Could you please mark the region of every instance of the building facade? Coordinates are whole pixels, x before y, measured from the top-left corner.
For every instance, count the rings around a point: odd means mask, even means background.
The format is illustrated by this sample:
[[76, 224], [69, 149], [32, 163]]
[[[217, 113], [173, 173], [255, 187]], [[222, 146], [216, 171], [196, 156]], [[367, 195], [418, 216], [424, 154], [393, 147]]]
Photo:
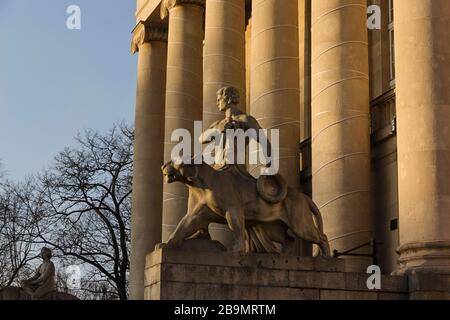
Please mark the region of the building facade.
[[[280, 172], [291, 185], [311, 195], [321, 210], [331, 247], [339, 254], [349, 252], [360, 256], [342, 255], [351, 261], [355, 271], [363, 271], [370, 264], [378, 263], [383, 273], [450, 273], [450, 85], [450, 2], [445, 0], [143, 0], [138, 0], [131, 50], [139, 54], [137, 84], [135, 160], [134, 164], [130, 298], [143, 298], [145, 256], [153, 250], [155, 245], [167, 238], [186, 211], [187, 195], [183, 184], [163, 185], [160, 169], [163, 162], [170, 159], [171, 133], [178, 128], [193, 130], [194, 120], [203, 120], [204, 127], [223, 117], [216, 108], [215, 93], [221, 87], [231, 85], [241, 90], [241, 108], [256, 118], [263, 127], [280, 129]], [[230, 234], [224, 226], [211, 226], [212, 236], [225, 244], [230, 244]], [[380, 28], [368, 29], [367, 19], [379, 9]], [[310, 252], [307, 244], [301, 251], [305, 255]]]

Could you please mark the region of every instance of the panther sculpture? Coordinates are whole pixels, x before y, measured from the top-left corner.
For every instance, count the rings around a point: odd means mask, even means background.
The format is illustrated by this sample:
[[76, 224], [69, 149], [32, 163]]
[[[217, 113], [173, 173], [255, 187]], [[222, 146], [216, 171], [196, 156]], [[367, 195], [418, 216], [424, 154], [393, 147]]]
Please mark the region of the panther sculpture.
[[282, 196], [277, 200], [262, 194], [261, 185], [256, 179], [246, 172], [241, 171], [239, 166], [229, 165], [219, 171], [206, 164], [176, 164], [171, 161], [162, 166], [162, 170], [166, 183], [180, 182], [185, 184], [189, 191], [188, 210], [167, 242], [166, 247], [180, 247], [185, 240], [199, 232], [207, 233], [209, 223], [228, 224], [235, 238], [235, 244], [233, 250], [238, 252], [261, 251], [271, 252], [276, 251], [274, 243], [278, 243], [286, 250], [295, 239], [302, 239], [318, 245], [322, 256], [330, 257], [330, 250], [328, 240], [323, 231], [323, 224], [320, 211], [311, 199], [306, 195], [281, 183]]

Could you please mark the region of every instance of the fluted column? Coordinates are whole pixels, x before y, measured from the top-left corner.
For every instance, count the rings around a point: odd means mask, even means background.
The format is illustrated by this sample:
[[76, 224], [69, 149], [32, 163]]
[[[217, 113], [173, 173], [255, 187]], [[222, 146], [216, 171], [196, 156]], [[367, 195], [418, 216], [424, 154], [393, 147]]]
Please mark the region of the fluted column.
[[[367, 0], [336, 0], [318, 1], [312, 0], [312, 160], [312, 181], [313, 197], [323, 215], [325, 231], [330, 241], [331, 249], [342, 251], [350, 249], [369, 241], [372, 237], [373, 223], [371, 209], [369, 99], [368, 54], [368, 30], [366, 24]], [[359, 270], [364, 270], [370, 260], [362, 261]]]
[[221, 88], [225, 86], [231, 86], [235, 87], [239, 90], [241, 97], [241, 106], [245, 112], [245, 4], [245, 0], [206, 0], [205, 29], [204, 64], [204, 87], [203, 120], [205, 128], [217, 120], [223, 119], [224, 115], [217, 109], [216, 102], [216, 92]]
[[299, 97], [299, 44], [298, 21], [298, 1], [260, 0], [252, 0], [252, 41], [250, 105], [251, 113], [265, 129], [279, 129], [280, 137], [279, 151], [280, 159], [280, 174], [285, 178], [289, 185], [296, 188], [300, 187], [299, 168], [299, 144], [300, 140]]
[[[194, 121], [202, 121], [202, 102], [203, 80], [202, 69], [203, 49], [203, 26], [204, 0], [164, 0], [161, 5], [161, 12], [162, 18], [169, 17], [168, 49], [167, 62], [166, 105], [164, 149], [164, 155], [165, 161], [170, 161], [172, 148], [178, 143], [171, 141], [172, 132], [177, 129], [188, 129], [194, 139]], [[186, 212], [187, 206], [187, 189], [182, 183], [164, 184], [163, 207], [163, 220], [162, 233], [163, 241], [166, 241]]]
[[399, 202], [399, 222], [400, 244], [399, 253], [400, 273], [427, 272], [450, 273], [450, 44], [449, 40], [450, 0], [394, 0], [396, 70], [396, 91], [398, 130], [397, 140], [398, 148]]
[[161, 242], [162, 206], [162, 180], [160, 169], [163, 159], [164, 143], [163, 145], [164, 129], [165, 89], [167, 42], [167, 29], [162, 26], [140, 24], [135, 30], [132, 43], [132, 53], [139, 52], [138, 65], [135, 122], [135, 131], [133, 177], [132, 210], [131, 244], [130, 287], [130, 299], [144, 299], [144, 272], [146, 255], [151, 252], [156, 244]]
[[[245, 0], [206, 0], [205, 27], [204, 63], [203, 108], [203, 122], [204, 128], [208, 128], [213, 122], [224, 118], [224, 114], [217, 109], [216, 102], [217, 98], [216, 93], [219, 89], [225, 86], [232, 86], [238, 89], [241, 97], [241, 107], [244, 112], [246, 96], [245, 82]], [[228, 227], [223, 225], [212, 224], [210, 228], [212, 238], [218, 240], [227, 246], [231, 244], [232, 237]]]

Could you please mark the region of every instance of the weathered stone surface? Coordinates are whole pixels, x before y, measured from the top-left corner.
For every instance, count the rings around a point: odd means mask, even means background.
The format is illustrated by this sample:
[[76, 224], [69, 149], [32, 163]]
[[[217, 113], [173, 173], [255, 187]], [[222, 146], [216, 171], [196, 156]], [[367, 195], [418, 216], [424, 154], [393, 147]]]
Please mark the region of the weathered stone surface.
[[160, 300], [160, 283], [157, 284], [149, 285], [144, 288], [144, 299], [147, 300]]
[[410, 295], [410, 300], [450, 300], [450, 293], [446, 292], [432, 291], [421, 291], [417, 292], [412, 292]]
[[361, 292], [355, 291], [346, 291], [346, 300], [378, 300], [378, 293], [373, 291], [369, 292], [370, 291], [359, 291]]
[[156, 265], [145, 269], [144, 277], [144, 281], [145, 285], [152, 285], [161, 281], [161, 265]]
[[369, 274], [359, 273], [346, 273], [345, 275], [346, 289], [349, 290], [353, 290], [358, 291], [356, 290], [362, 291], [369, 290], [366, 283], [368, 278], [370, 275]]
[[148, 255], [145, 276], [146, 285], [145, 294], [146, 299], [214, 299], [218, 300], [239, 299], [247, 300], [252, 299], [334, 300], [406, 300], [410, 298], [409, 291], [413, 292], [411, 299], [449, 299], [450, 276], [440, 275], [416, 275], [408, 277], [381, 275], [381, 290], [369, 290], [366, 283], [370, 274], [342, 272], [338, 270], [345, 270], [345, 260], [301, 257], [286, 257], [281, 255], [259, 254], [244, 255], [225, 253], [203, 252], [191, 252], [169, 249], [162, 249]]
[[195, 285], [191, 283], [179, 283], [175, 282], [163, 281], [160, 288], [161, 295], [160, 296], [162, 300], [193, 300], [195, 297]]
[[315, 279], [314, 272], [293, 271], [289, 271], [289, 287], [306, 288], [315, 288]]
[[210, 266], [191, 265], [171, 264], [164, 264], [162, 267], [162, 280], [199, 283], [226, 284], [257, 285], [284, 286], [288, 286], [288, 271], [278, 270], [269, 270], [243, 267], [239, 268], [232, 267]]
[[450, 275], [445, 275], [423, 274], [418, 274], [409, 276], [409, 288], [410, 292], [423, 291], [450, 292]]
[[407, 293], [408, 291], [408, 278], [403, 276], [398, 276], [382, 275], [381, 278], [381, 291], [394, 292], [400, 292]]
[[321, 271], [340, 272], [344, 272], [346, 267], [345, 266], [345, 260], [342, 259], [330, 258], [314, 257], [316, 258], [312, 258], [314, 263], [314, 270], [317, 271]]
[[257, 284], [261, 286], [272, 286], [287, 287], [289, 284], [289, 272], [285, 270], [274, 270], [256, 269], [257, 277], [256, 285]]
[[314, 270], [314, 259], [310, 257], [296, 257], [279, 255], [259, 254], [252, 254], [243, 258], [239, 263], [243, 266], [272, 269], [291, 270]]
[[284, 288], [276, 287], [259, 287], [258, 292], [258, 299], [261, 300], [319, 300], [319, 290], [315, 289], [303, 289], [283, 287]]
[[347, 295], [346, 291], [342, 290], [320, 290], [320, 300], [346, 300]]
[[385, 292], [382, 292], [378, 293], [378, 300], [409, 300], [409, 295], [405, 293], [393, 293]]
[[291, 270], [320, 271], [341, 272], [345, 271], [345, 261], [342, 259], [314, 257], [289, 256], [274, 254], [249, 254], [243, 255], [235, 253], [203, 252], [189, 252], [177, 249], [165, 249], [156, 250], [147, 256], [147, 267], [163, 263], [202, 265], [238, 267], [246, 267], [270, 269]]
[[336, 272], [311, 272], [293, 271], [289, 271], [289, 287], [306, 288], [313, 288], [336, 289], [345, 289], [345, 274]]
[[188, 239], [178, 248], [177, 249], [181, 251], [187, 251], [191, 253], [196, 252], [215, 252], [222, 253], [226, 251], [226, 250], [225, 246], [220, 243], [221, 242], [215, 240], [201, 239]]
[[198, 300], [257, 300], [257, 287], [255, 286], [228, 285], [224, 284], [197, 284], [196, 287], [195, 299]]
[[147, 255], [146, 258], [146, 268], [148, 268], [154, 266], [163, 262], [163, 251], [161, 250], [154, 250], [154, 251]]
[[162, 273], [163, 280], [167, 280], [184, 282], [203, 283], [216, 283], [229, 284], [242, 283], [239, 281], [243, 281], [242, 284], [252, 284], [256, 282], [256, 273], [252, 272], [248, 269], [235, 270], [234, 268], [226, 267], [192, 265], [170, 264], [164, 264], [163, 267], [163, 275]]

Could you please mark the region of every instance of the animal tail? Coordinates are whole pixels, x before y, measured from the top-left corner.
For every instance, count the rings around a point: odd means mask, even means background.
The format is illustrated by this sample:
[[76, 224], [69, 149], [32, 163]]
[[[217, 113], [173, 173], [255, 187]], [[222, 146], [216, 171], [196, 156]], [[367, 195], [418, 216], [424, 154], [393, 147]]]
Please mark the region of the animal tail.
[[323, 221], [322, 216], [319, 209], [309, 196], [306, 196], [310, 209], [313, 214], [313, 218], [314, 218], [317, 228], [319, 229], [322, 234], [323, 232]]
[[317, 256], [322, 255], [329, 256], [329, 251], [330, 251], [327, 237], [324, 233], [323, 222], [322, 216], [319, 209], [309, 196], [306, 196], [310, 209], [313, 214], [313, 218], [317, 227], [321, 234], [322, 241], [323, 241], [322, 245], [316, 245], [314, 249], [313, 256]]

